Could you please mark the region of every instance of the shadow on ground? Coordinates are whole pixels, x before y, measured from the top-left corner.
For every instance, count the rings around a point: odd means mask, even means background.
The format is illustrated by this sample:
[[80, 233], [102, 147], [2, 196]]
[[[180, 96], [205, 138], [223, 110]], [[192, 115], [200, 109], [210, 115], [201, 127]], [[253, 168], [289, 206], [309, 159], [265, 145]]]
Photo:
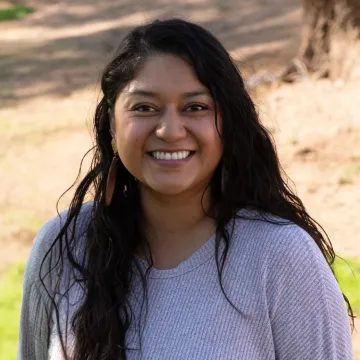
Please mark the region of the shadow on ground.
[[137, 1], [127, 0], [120, 1], [110, 0], [100, 2], [79, 0], [73, 0], [58, 4], [49, 2], [38, 7], [37, 12], [18, 22], [0, 24], [0, 47], [3, 51], [0, 57], [0, 76], [2, 80], [2, 90], [0, 90], [0, 100], [4, 104], [15, 104], [21, 101], [44, 95], [57, 96], [67, 96], [72, 92], [95, 83], [99, 80], [103, 66], [109, 59], [126, 32], [138, 24], [159, 18], [180, 17], [195, 21], [212, 31], [244, 66], [246, 71], [251, 72], [255, 71], [257, 61], [270, 69], [285, 64], [296, 52], [299, 33], [299, 4], [298, 0], [238, 1], [229, 0], [203, 1], [186, 1], [182, 2], [154, 0]]

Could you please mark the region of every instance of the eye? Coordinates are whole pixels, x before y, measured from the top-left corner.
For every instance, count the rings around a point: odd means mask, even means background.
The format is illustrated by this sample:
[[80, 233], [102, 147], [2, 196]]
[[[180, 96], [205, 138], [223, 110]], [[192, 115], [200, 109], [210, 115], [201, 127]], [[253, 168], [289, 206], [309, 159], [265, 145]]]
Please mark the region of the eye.
[[145, 113], [150, 112], [155, 112], [156, 110], [155, 108], [149, 105], [143, 104], [139, 105], [136, 105], [131, 109], [132, 111]]
[[194, 103], [189, 105], [188, 105], [185, 110], [185, 111], [196, 112], [201, 111], [208, 110], [208, 106], [198, 103]]

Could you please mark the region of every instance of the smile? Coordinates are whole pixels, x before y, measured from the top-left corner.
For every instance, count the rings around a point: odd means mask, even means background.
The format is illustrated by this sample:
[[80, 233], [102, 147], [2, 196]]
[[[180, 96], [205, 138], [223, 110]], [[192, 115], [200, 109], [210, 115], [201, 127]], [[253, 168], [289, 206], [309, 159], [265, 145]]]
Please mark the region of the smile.
[[154, 158], [160, 160], [182, 160], [187, 158], [191, 156], [194, 152], [195, 151], [182, 150], [184, 151], [168, 152], [158, 151], [150, 152], [149, 154]]

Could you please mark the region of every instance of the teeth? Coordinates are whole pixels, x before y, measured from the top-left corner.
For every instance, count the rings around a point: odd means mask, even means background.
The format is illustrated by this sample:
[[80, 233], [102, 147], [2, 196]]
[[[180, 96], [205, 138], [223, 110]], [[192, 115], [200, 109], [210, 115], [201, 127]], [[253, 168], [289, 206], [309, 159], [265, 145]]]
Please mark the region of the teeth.
[[154, 158], [164, 160], [181, 160], [186, 158], [190, 155], [190, 151], [169, 152], [164, 152], [156, 151], [154, 152], [151, 153], [151, 154]]

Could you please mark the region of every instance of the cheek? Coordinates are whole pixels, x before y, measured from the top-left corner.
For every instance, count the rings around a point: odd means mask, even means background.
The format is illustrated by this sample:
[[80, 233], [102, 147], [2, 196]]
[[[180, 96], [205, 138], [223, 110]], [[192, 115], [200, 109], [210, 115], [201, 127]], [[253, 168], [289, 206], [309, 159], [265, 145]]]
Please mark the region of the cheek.
[[[216, 157], [222, 155], [222, 142], [219, 133], [213, 119], [212, 121], [205, 124], [197, 129], [198, 138], [202, 146], [206, 152], [210, 152]], [[218, 124], [219, 129], [220, 131], [220, 123]]]
[[117, 140], [118, 155], [122, 163], [129, 172], [135, 177], [139, 177], [139, 170], [141, 166], [142, 158], [141, 159], [142, 154], [140, 150], [141, 149], [139, 136], [133, 133], [129, 132], [119, 133], [118, 131], [117, 136]]
[[116, 123], [116, 139], [119, 155], [124, 164], [125, 165], [130, 162], [134, 163], [135, 161], [139, 161], [139, 157], [140, 157], [144, 154], [146, 142], [150, 132], [150, 128], [145, 124], [138, 122], [125, 119]]
[[215, 163], [217, 165], [221, 159], [223, 154], [223, 146], [221, 141], [218, 135], [215, 137], [214, 138], [212, 144], [211, 143], [209, 154], [210, 152], [211, 161]]

